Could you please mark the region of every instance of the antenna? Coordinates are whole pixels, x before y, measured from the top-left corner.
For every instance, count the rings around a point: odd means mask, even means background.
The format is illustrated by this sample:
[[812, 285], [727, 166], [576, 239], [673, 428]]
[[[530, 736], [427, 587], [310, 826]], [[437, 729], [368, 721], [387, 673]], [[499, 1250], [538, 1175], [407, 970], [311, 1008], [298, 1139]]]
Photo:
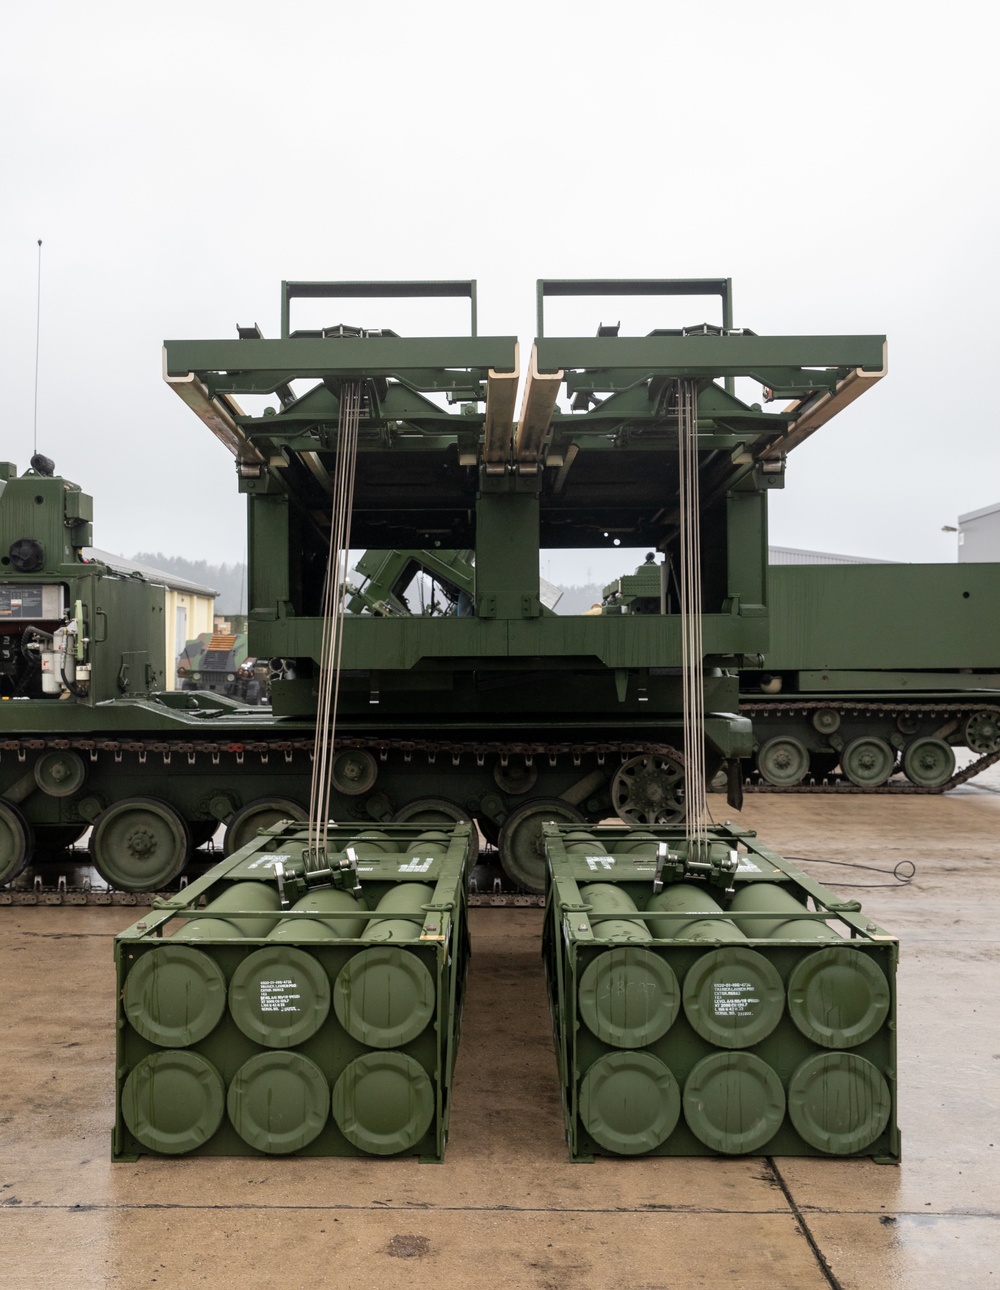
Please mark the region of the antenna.
[[37, 291], [36, 308], [36, 344], [35, 367], [34, 400], [33, 445], [33, 453], [37, 454], [38, 449], [37, 438], [38, 381], [39, 369], [40, 334], [41, 265], [41, 257], [42, 239], [38, 238], [38, 251]]

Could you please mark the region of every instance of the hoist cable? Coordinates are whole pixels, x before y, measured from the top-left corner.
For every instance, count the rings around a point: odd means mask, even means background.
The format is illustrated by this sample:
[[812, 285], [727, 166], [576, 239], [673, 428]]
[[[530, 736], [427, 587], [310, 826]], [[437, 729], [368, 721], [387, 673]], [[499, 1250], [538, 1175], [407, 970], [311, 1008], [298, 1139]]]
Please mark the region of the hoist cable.
[[315, 750], [309, 804], [309, 846], [318, 857], [326, 855], [330, 817], [330, 805], [343, 635], [343, 625], [358, 437], [362, 398], [361, 384], [357, 380], [345, 382], [341, 388], [337, 430], [337, 452], [333, 481], [329, 546], [322, 604], [322, 623]]
[[680, 569], [680, 620], [682, 643], [683, 703], [683, 746], [685, 765], [685, 832], [689, 843], [697, 849], [703, 841], [707, 843], [704, 732], [705, 725], [700, 534], [700, 503], [698, 461], [697, 384], [690, 379], [679, 379], [675, 384], [675, 398], [678, 420], [678, 445]]

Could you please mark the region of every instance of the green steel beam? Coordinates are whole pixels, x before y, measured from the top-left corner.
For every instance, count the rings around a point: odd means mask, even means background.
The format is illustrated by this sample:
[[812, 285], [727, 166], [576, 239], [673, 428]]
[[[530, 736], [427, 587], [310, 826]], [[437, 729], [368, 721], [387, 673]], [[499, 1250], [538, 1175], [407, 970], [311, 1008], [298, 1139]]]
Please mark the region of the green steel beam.
[[[489, 370], [512, 371], [516, 368], [515, 337], [474, 337], [408, 338], [375, 336], [316, 339], [299, 337], [280, 340], [219, 340], [165, 341], [165, 373], [170, 377], [228, 373], [225, 387], [235, 392], [261, 392], [254, 378], [267, 371], [275, 386], [296, 379], [348, 379], [366, 377], [398, 379], [417, 388], [447, 389], [454, 385], [467, 386], [470, 369], [485, 379]], [[433, 386], [420, 384], [430, 376], [437, 378]]]
[[[628, 369], [635, 373], [673, 377], [725, 377], [754, 376], [767, 385], [772, 374], [777, 385], [786, 386], [790, 368], [855, 369], [879, 370], [884, 366], [884, 336], [760, 336], [747, 334], [679, 336], [550, 338], [537, 340], [539, 370], [551, 372], [563, 369]], [[802, 390], [818, 389], [813, 372], [801, 371], [797, 387]]]

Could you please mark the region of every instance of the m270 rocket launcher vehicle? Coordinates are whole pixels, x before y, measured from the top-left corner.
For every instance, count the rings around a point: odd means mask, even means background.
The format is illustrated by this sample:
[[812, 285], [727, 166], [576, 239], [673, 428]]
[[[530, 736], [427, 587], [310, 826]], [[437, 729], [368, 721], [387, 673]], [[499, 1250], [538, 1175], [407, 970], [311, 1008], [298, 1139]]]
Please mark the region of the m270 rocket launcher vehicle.
[[[167, 341], [164, 378], [233, 454], [248, 509], [249, 653], [283, 662], [268, 712], [211, 693], [162, 693], [162, 663], [145, 653], [161, 631], [138, 630], [138, 616], [106, 594], [112, 576], [81, 564], [74, 526], [84, 498], [67, 480], [10, 479], [0, 510], [7, 558], [0, 581], [23, 615], [3, 631], [10, 650], [34, 657], [34, 643], [77, 668], [58, 667], [50, 693], [12, 676], [0, 734], [0, 884], [24, 868], [46, 830], [93, 830], [90, 852], [99, 871], [120, 890], [155, 891], [177, 878], [194, 843], [225, 823], [230, 852], [276, 820], [306, 818], [315, 738], [330, 734], [325, 709], [316, 727], [324, 631], [341, 621], [330, 811], [337, 820], [426, 824], [471, 819], [493, 844], [514, 887], [537, 892], [544, 886], [543, 822], [593, 822], [615, 815], [633, 825], [669, 824], [684, 816], [692, 764], [698, 781], [725, 770], [735, 799], [753, 740], [749, 720], [738, 713], [738, 670], [758, 666], [767, 647], [766, 502], [769, 489], [782, 486], [786, 453], [884, 374], [884, 337], [764, 337], [734, 327], [729, 280], [542, 281], [537, 288], [537, 333], [523, 378], [516, 338], [478, 335], [474, 282], [283, 283], [279, 339], [243, 326], [234, 340]], [[551, 612], [538, 571], [544, 550], [643, 547], [689, 572], [686, 594], [647, 614], [562, 617]], [[348, 549], [431, 551], [455, 583], [461, 555], [473, 552], [449, 613], [345, 613], [343, 579], [333, 609], [323, 599], [327, 568]], [[721, 322], [630, 337], [603, 323], [589, 338], [546, 335], [545, 304], [553, 298], [630, 296], [721, 299]], [[467, 299], [471, 317], [467, 336], [413, 338], [343, 324], [292, 330], [292, 305], [301, 299], [368, 300], [394, 297]], [[57, 586], [58, 604], [24, 611], [23, 587], [42, 597], [44, 583]], [[40, 562], [25, 571], [13, 557], [31, 539], [45, 547]], [[335, 514], [347, 465], [352, 494], [341, 534]], [[697, 747], [682, 740], [683, 712], [694, 705]], [[736, 396], [740, 377], [765, 388], [759, 403]]]
[[[540, 552], [551, 549], [647, 546], [680, 567], [685, 533], [700, 558], [700, 578], [687, 603], [701, 630], [696, 659], [707, 775], [728, 768], [735, 792], [753, 735], [739, 713], [737, 671], [766, 650], [766, 495], [782, 483], [786, 453], [879, 378], [885, 369], [883, 337], [765, 337], [734, 329], [728, 279], [676, 281], [541, 280], [537, 290], [537, 329], [515, 418], [520, 369], [517, 340], [477, 334], [475, 283], [283, 283], [281, 338], [266, 341], [256, 328], [241, 328], [238, 340], [165, 343], [165, 378], [233, 453], [248, 505], [250, 652], [294, 660], [294, 679], [278, 680], [271, 691], [276, 729], [315, 718], [324, 622], [320, 593], [331, 550], [331, 499], [341, 466], [345, 398], [357, 399], [357, 446], [348, 542], [351, 549], [427, 549], [455, 570], [454, 552], [474, 552], [474, 577], [464, 580], [452, 614], [349, 614], [343, 623], [333, 785], [337, 818], [433, 822], [471, 817], [498, 848], [507, 876], [522, 889], [541, 891], [545, 871], [540, 827], [545, 820], [595, 821], [613, 814], [634, 825], [672, 822], [684, 814], [686, 762], [682, 750], [684, 604], [654, 615], [561, 617], [549, 611], [540, 592]], [[342, 325], [292, 331], [295, 299], [463, 296], [471, 305], [469, 336], [416, 340]], [[722, 302], [722, 323], [627, 337], [603, 323], [589, 338], [546, 335], [545, 305], [552, 297], [715, 296]], [[781, 411], [736, 397], [736, 379], [752, 378]], [[274, 396], [259, 416], [243, 412], [238, 396]], [[700, 516], [685, 503], [684, 442]]]

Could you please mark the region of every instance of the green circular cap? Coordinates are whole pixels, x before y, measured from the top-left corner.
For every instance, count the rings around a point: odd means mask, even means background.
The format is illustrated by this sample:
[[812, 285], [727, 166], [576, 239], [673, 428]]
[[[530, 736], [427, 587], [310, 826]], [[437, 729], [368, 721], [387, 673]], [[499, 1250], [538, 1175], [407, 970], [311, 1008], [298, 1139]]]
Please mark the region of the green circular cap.
[[579, 1009], [584, 1022], [598, 1039], [621, 1048], [637, 1048], [649, 1045], [664, 1035], [676, 1019], [680, 1006], [680, 992], [675, 974], [665, 959], [647, 950], [629, 946], [606, 950], [592, 959], [582, 974], [579, 989]]
[[341, 970], [334, 985], [333, 1002], [336, 1015], [349, 1034], [366, 1045], [378, 1048], [392, 1048], [408, 1043], [424, 1030], [435, 1011], [435, 984], [430, 972], [416, 953], [398, 946], [386, 944], [371, 947], [352, 956]]
[[129, 1131], [139, 1142], [150, 1150], [167, 1154], [180, 1154], [194, 1150], [211, 1138], [221, 1123], [225, 1102], [224, 1084], [219, 1072], [208, 1060], [196, 1053], [180, 1050], [155, 1053], [144, 1058], [129, 1074], [122, 1089], [121, 1112]]
[[391, 1155], [410, 1149], [425, 1136], [434, 1118], [435, 1098], [433, 1086], [422, 1066], [411, 1057], [397, 1052], [379, 1052], [364, 1055], [350, 1062], [333, 1088], [333, 1116], [340, 1130], [351, 1143], [365, 1152], [378, 1155]]
[[258, 1053], [241, 1066], [230, 1085], [226, 1101], [229, 1118], [241, 1138], [251, 1146], [271, 1154], [284, 1154], [300, 1149], [314, 1140], [324, 1127], [329, 1117], [330, 1095], [328, 1082], [319, 1067], [301, 1053], [285, 1051]]
[[123, 1002], [126, 1017], [137, 1032], [152, 1043], [171, 1048], [187, 1047], [205, 1038], [215, 1027], [225, 1011], [226, 983], [222, 969], [205, 953], [191, 946], [171, 944], [168, 940], [138, 957], [125, 980]]
[[872, 958], [842, 944], [818, 951], [801, 960], [791, 973], [788, 986], [788, 1008], [794, 1023], [805, 1036], [827, 1048], [849, 1048], [861, 1043], [875, 1035], [887, 1017], [890, 1004], [890, 992], [884, 973]]
[[784, 1007], [784, 989], [778, 972], [768, 960], [757, 951], [738, 946], [726, 946], [701, 956], [688, 972], [683, 983], [683, 1003], [686, 1016], [697, 1033], [713, 1044], [729, 1049], [746, 1048], [764, 1039], [780, 1021]]
[[590, 1066], [583, 1078], [580, 1090], [580, 1116], [585, 1129], [598, 1144], [617, 1154], [634, 1155], [655, 1149], [673, 1132], [679, 1118], [681, 1103], [679, 1087], [673, 1074], [663, 1062], [646, 1052], [607, 1053]]
[[755, 1055], [743, 1052], [725, 1052], [708, 1055], [696, 1064], [685, 1083], [683, 1105], [686, 1122], [697, 1138], [707, 1146], [722, 1153], [733, 1155], [756, 1151], [770, 1140], [781, 1125], [785, 1111], [785, 1096], [779, 1076], [772, 1068]]
[[274, 945], [255, 951], [242, 961], [233, 974], [229, 989], [229, 1007], [235, 1021], [243, 1033], [253, 1040], [270, 1048], [286, 1048], [303, 1042], [315, 1034], [326, 1019], [330, 1005], [330, 985], [326, 974], [317, 960], [310, 954], [293, 946]]
[[885, 1079], [872, 1063], [853, 1053], [817, 1053], [803, 1062], [792, 1075], [788, 1089], [788, 1106], [790, 1118], [797, 1132], [810, 1145], [829, 1154], [848, 1155], [861, 1151], [877, 1139], [887, 1125], [891, 1108], [891, 1094]]

